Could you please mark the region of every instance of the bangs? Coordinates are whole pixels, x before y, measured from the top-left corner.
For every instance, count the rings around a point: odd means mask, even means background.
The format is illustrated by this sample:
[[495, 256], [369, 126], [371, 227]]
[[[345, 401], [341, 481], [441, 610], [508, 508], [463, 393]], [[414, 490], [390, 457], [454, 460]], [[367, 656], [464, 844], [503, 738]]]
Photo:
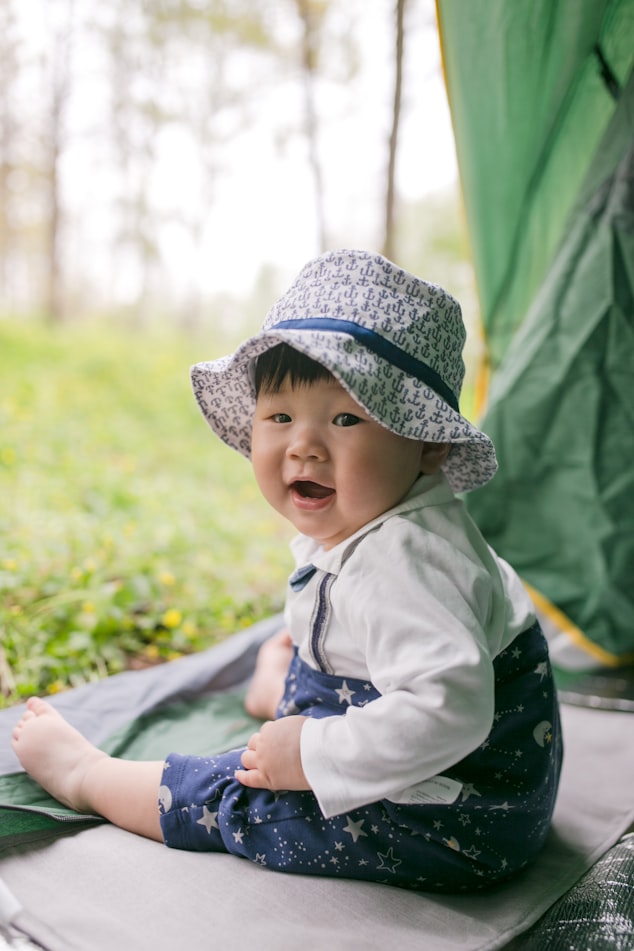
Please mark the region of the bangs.
[[262, 391], [272, 393], [278, 392], [287, 381], [293, 386], [308, 385], [317, 381], [334, 379], [332, 375], [324, 366], [283, 342], [266, 351], [257, 357], [255, 361], [255, 382], [256, 396]]

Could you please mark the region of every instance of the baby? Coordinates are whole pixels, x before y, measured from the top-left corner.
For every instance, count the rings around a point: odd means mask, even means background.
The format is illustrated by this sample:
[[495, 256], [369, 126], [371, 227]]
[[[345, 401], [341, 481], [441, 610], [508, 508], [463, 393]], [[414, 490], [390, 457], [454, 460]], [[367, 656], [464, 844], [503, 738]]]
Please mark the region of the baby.
[[120, 827], [182, 849], [230, 852], [278, 871], [364, 879], [424, 890], [475, 890], [510, 876], [538, 854], [550, 825], [561, 764], [559, 715], [546, 644], [530, 602], [516, 574], [487, 545], [456, 494], [474, 489], [494, 476], [497, 461], [491, 441], [459, 413], [464, 331], [458, 303], [440, 287], [418, 279], [377, 254], [344, 250], [323, 255], [308, 264], [267, 316], [262, 330], [230, 356], [192, 368], [193, 391], [204, 416], [221, 439], [250, 459], [263, 496], [299, 533], [292, 546], [297, 568], [289, 580], [284, 629], [262, 647], [247, 699], [247, 710], [267, 720], [242, 749], [203, 758], [171, 752], [164, 762], [133, 762], [112, 758], [90, 744], [45, 701], [33, 698], [14, 731], [13, 746], [24, 767], [51, 795], [80, 812], [100, 814]]

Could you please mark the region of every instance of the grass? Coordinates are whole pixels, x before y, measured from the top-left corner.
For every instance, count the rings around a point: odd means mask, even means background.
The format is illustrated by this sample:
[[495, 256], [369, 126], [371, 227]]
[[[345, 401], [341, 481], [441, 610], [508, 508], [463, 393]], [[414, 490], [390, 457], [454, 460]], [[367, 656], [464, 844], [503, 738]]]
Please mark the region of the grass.
[[260, 497], [248, 463], [214, 437], [196, 407], [189, 388], [188, 365], [230, 350], [169, 333], [125, 333], [102, 326], [47, 329], [37, 324], [0, 322], [0, 706], [14, 703], [33, 693], [51, 693], [133, 667], [168, 660], [209, 646], [280, 608], [286, 576], [291, 566], [286, 544], [291, 532]]

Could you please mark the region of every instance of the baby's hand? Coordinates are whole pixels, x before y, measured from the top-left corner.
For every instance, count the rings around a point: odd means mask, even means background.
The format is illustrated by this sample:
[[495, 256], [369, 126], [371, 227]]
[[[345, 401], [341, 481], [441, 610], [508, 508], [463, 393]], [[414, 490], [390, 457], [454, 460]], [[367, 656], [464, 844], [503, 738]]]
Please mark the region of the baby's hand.
[[259, 732], [254, 733], [249, 740], [247, 748], [242, 755], [241, 760], [244, 770], [237, 770], [235, 776], [243, 785], [255, 788], [265, 788], [273, 791], [282, 790], [307, 790], [311, 788], [302, 769], [300, 753], [300, 734], [306, 719], [301, 716], [289, 716], [264, 723]]

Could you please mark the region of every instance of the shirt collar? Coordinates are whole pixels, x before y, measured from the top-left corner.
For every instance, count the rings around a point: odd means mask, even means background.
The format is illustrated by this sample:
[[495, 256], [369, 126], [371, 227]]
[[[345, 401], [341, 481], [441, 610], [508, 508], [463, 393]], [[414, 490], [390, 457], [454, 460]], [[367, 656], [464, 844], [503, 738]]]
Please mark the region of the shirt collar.
[[444, 475], [440, 473], [432, 476], [421, 476], [398, 504], [364, 525], [358, 531], [327, 551], [313, 539], [304, 535], [298, 535], [291, 541], [290, 546], [298, 568], [311, 562], [318, 569], [334, 574], [338, 574], [349, 553], [361, 540], [364, 536], [381, 526], [387, 520], [418, 509], [446, 503], [454, 499], [454, 495]]

